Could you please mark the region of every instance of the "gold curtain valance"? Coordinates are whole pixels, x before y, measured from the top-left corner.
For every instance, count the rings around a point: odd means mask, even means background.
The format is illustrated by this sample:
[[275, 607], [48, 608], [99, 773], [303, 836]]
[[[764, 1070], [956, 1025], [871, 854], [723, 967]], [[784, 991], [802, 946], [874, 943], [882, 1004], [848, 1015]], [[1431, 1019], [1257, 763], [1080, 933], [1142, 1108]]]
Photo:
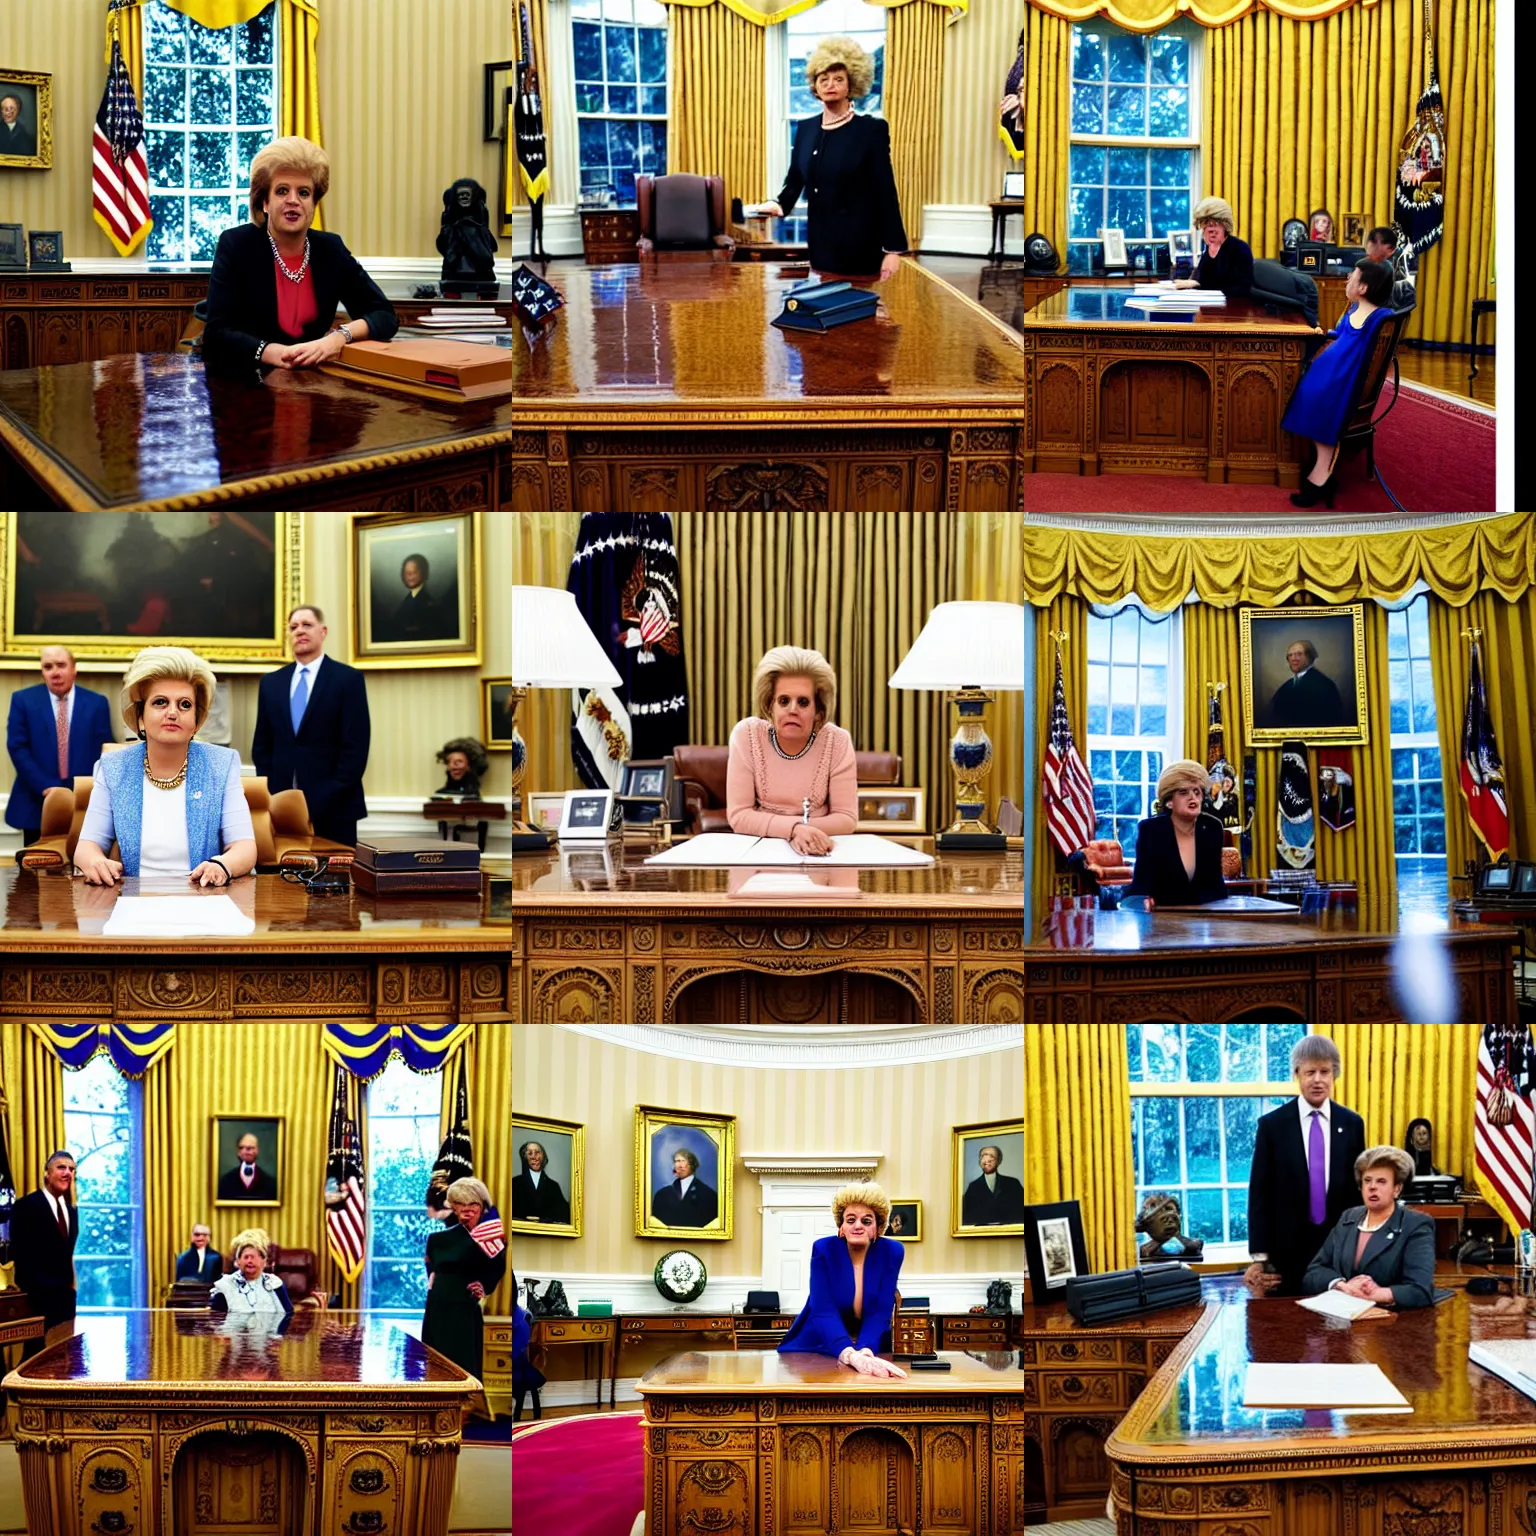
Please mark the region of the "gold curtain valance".
[[1361, 598], [1400, 599], [1422, 578], [1432, 592], [1454, 606], [1463, 606], [1478, 592], [1490, 591], [1513, 603], [1536, 583], [1536, 517], [1517, 513], [1495, 518], [1401, 530], [1387, 529], [1314, 537], [1156, 537], [1026, 523], [1024, 561], [1025, 601], [1043, 606], [1064, 593], [1097, 603], [1115, 602], [1132, 593], [1155, 610], [1178, 607], [1192, 593], [1205, 603], [1228, 608], [1244, 601], [1272, 607], [1303, 591], [1329, 603]]
[[1355, 6], [1374, 8], [1381, 0], [1025, 0], [1036, 9], [1068, 21], [1088, 21], [1101, 16], [1130, 31], [1152, 32], [1185, 15], [1204, 27], [1223, 27], [1256, 11], [1268, 10], [1288, 19], [1303, 21], [1318, 21]]
[[[662, 4], [693, 8], [705, 8], [720, 4], [748, 21], [764, 27], [781, 22], [814, 8], [822, 0], [661, 0]], [[940, 6], [956, 14], [968, 12], [970, 0], [863, 0], [867, 4], [892, 9], [911, 4], [930, 4]], [[235, 3], [235, 0], [222, 0], [222, 3]], [[182, 0], [188, 5], [197, 0]]]

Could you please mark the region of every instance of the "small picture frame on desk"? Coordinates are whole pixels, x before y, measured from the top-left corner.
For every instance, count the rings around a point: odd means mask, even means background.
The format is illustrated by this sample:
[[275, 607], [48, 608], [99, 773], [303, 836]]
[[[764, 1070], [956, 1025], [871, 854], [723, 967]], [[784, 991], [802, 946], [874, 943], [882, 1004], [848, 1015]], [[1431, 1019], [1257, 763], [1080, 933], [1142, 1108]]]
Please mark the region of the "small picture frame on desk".
[[1049, 1304], [1066, 1300], [1066, 1281], [1091, 1274], [1087, 1259], [1079, 1201], [1072, 1201], [1026, 1206], [1024, 1227], [1026, 1268], [1035, 1304]]
[[1194, 230], [1174, 230], [1169, 232], [1167, 239], [1167, 245], [1171, 264], [1176, 266], [1181, 260], [1193, 264], [1194, 258]]
[[529, 822], [535, 827], [553, 836], [558, 835], [565, 802], [565, 793], [558, 792], [533, 794], [525, 796], [526, 812]]
[[34, 270], [57, 271], [71, 271], [70, 264], [65, 261], [63, 255], [64, 247], [62, 231], [45, 231], [33, 230], [28, 233], [29, 267]]
[[1306, 241], [1297, 246], [1297, 270], [1306, 273], [1320, 275], [1323, 271], [1326, 248], [1323, 244], [1313, 241]]
[[603, 841], [620, 825], [620, 808], [613, 790], [584, 790], [565, 791], [561, 818], [557, 834], [562, 843], [581, 841]]
[[1009, 170], [1004, 172], [1002, 196], [1004, 200], [1023, 199], [1025, 174], [1022, 170], [1015, 171]]
[[0, 223], [0, 270], [25, 270], [27, 266], [26, 244], [24, 226], [18, 223]]
[[859, 787], [856, 796], [856, 833], [926, 833], [925, 790], [918, 788], [900, 788], [892, 786]]
[[1370, 215], [1358, 212], [1346, 212], [1342, 217], [1342, 244], [1347, 247], [1364, 247]]

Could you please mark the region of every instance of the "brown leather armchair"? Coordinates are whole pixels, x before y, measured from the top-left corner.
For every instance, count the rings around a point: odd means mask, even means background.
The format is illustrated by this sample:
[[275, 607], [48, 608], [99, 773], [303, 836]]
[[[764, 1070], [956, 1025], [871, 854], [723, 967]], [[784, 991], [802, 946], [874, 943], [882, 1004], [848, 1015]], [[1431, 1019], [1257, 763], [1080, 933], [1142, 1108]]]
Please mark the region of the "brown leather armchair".
[[635, 176], [640, 233], [637, 249], [642, 257], [678, 257], [730, 262], [736, 241], [726, 233], [726, 208], [723, 177], [682, 173], [673, 173], [659, 177], [643, 174]]
[[[693, 744], [674, 747], [674, 775], [683, 784], [687, 831], [693, 834], [731, 831], [726, 810], [726, 783], [729, 754], [729, 747]], [[900, 785], [902, 760], [899, 754], [873, 751], [855, 752], [858, 785]]]

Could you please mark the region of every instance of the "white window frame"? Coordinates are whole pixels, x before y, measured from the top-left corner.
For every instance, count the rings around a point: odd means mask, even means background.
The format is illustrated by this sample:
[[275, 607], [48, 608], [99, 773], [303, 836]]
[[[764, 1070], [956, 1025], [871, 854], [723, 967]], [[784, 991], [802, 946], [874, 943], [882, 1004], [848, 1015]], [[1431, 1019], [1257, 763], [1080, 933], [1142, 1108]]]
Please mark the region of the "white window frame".
[[[111, 1072], [122, 1084], [132, 1138], [129, 1149], [131, 1237], [128, 1253], [130, 1286], [134, 1307], [147, 1307], [148, 1268], [145, 1238], [145, 1202], [144, 1189], [145, 1125], [142, 1081], [124, 1077], [105, 1053], [97, 1052], [79, 1071]], [[69, 1116], [100, 1116], [104, 1111], [72, 1109], [67, 1104], [69, 1078], [79, 1076], [65, 1068], [65, 1107], [66, 1123]], [[96, 1207], [91, 1203], [80, 1205], [77, 1186], [69, 1192], [83, 1223], [83, 1213]], [[80, 1313], [100, 1315], [116, 1312], [120, 1309], [81, 1305]], [[90, 1257], [82, 1248], [75, 1258], [83, 1262]], [[70, 1154], [79, 1166], [79, 1160], [71, 1149]], [[90, 1151], [99, 1150], [99, 1144]]]
[[[565, 0], [563, 26], [565, 49], [563, 78], [569, 89], [570, 115], [573, 128], [575, 195], [578, 204], [583, 197], [580, 128], [583, 121], [659, 123], [668, 128], [667, 149], [670, 158], [672, 146], [669, 124], [670, 108], [674, 86], [671, 76], [673, 61], [671, 30], [669, 24], [663, 28], [666, 46], [666, 58], [663, 86], [667, 93], [669, 111], [660, 114], [637, 111], [633, 113], [619, 113], [606, 110], [599, 112], [584, 112], [579, 109], [575, 71], [574, 25], [579, 21], [589, 23], [591, 18], [575, 16], [569, 0]], [[628, 0], [631, 19], [628, 24], [637, 27], [646, 25], [633, 20], [635, 13], [635, 0]], [[664, 175], [666, 170], [665, 165], [655, 170], [644, 171], [637, 167], [636, 174]], [[636, 107], [640, 106], [644, 84], [636, 82]], [[602, 0], [603, 12], [613, 0]], [[610, 19], [604, 13], [600, 17], [600, 24]], [[616, 20], [617, 26], [626, 24]]]
[[[1431, 683], [1430, 705], [1436, 716], [1436, 726], [1428, 731], [1395, 732], [1390, 729], [1390, 697], [1389, 701], [1389, 757], [1393, 751], [1431, 748], [1442, 754], [1442, 777], [1440, 781], [1444, 798], [1444, 755], [1438, 731], [1438, 708]], [[1427, 596], [1421, 591], [1409, 601], [1395, 605], [1388, 610], [1388, 626], [1400, 613], [1409, 639], [1409, 702], [1410, 722], [1413, 717], [1413, 660], [1431, 661], [1431, 653], [1416, 658], [1412, 650], [1412, 628], [1407, 612], [1414, 602], [1424, 603], [1427, 612]], [[1441, 855], [1420, 853], [1399, 855], [1394, 851], [1394, 860], [1405, 858], [1436, 860], [1444, 867], [1446, 876], [1442, 884], [1443, 906], [1438, 915], [1444, 917], [1449, 916], [1450, 900], [1448, 857], [1448, 828], [1452, 808], [1447, 798], [1441, 814], [1447, 829], [1447, 852]], [[1394, 772], [1392, 779], [1394, 790], [1393, 818], [1396, 822], [1395, 787], [1398, 782]], [[1415, 759], [1415, 785], [1430, 782], [1417, 776], [1417, 759]], [[1422, 824], [1423, 814], [1416, 810], [1413, 819], [1416, 825]], [[1391, 662], [1389, 637], [1389, 668]]]

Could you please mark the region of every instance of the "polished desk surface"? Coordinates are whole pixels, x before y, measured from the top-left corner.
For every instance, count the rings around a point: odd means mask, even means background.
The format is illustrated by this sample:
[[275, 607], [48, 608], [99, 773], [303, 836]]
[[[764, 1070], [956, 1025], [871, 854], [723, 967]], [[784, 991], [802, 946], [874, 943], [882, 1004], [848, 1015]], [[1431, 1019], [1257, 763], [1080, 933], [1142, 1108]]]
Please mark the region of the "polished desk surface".
[[999, 1392], [1023, 1394], [1023, 1378], [1014, 1352], [940, 1352], [937, 1358], [951, 1362], [950, 1371], [912, 1371], [904, 1378], [868, 1378], [826, 1356], [802, 1352], [755, 1351], [731, 1353], [697, 1351], [670, 1356], [648, 1370], [635, 1386], [638, 1393], [685, 1393], [690, 1394], [748, 1392], [772, 1395], [833, 1394], [864, 1391], [886, 1394]]
[[[173, 880], [124, 879], [118, 886], [93, 886], [61, 870], [37, 872], [0, 868], [0, 951], [14, 957], [88, 953], [99, 956], [185, 949], [203, 954], [317, 953], [362, 950], [383, 956], [392, 951], [505, 951], [508, 944], [507, 880], [485, 869], [480, 894], [372, 896], [354, 887], [334, 896], [311, 895], [303, 886], [271, 873], [235, 881], [228, 889], [198, 888]], [[119, 895], [160, 894], [195, 897], [230, 896], [257, 927], [247, 936], [172, 939], [105, 935], [101, 931]]]
[[[1361, 1441], [1475, 1441], [1486, 1447], [1505, 1431], [1536, 1445], [1536, 1418], [1531, 1399], [1467, 1359], [1471, 1340], [1536, 1338], [1536, 1314], [1514, 1298], [1481, 1298], [1460, 1291], [1445, 1303], [1351, 1325], [1312, 1314], [1288, 1299], [1233, 1300], [1213, 1305], [1193, 1348], [1187, 1340], [1119, 1427], [1108, 1446], [1112, 1459], [1142, 1463], [1172, 1458], [1186, 1463], [1201, 1453], [1222, 1461], [1259, 1441], [1272, 1449], [1282, 1436], [1287, 1448], [1315, 1455], [1348, 1458]], [[1242, 1402], [1249, 1363], [1377, 1364], [1413, 1407], [1412, 1414], [1342, 1413], [1324, 1409], [1247, 1409]]]
[[[733, 898], [729, 893], [757, 870], [753, 868], [684, 868], [644, 864], [655, 850], [646, 841], [579, 846], [572, 843], [543, 853], [518, 854], [512, 863], [512, 911], [585, 908], [655, 911], [715, 904], [725, 913], [815, 913], [820, 905], [815, 899]], [[992, 916], [1023, 912], [1023, 853], [948, 853], [937, 855], [935, 865], [918, 868], [845, 868], [814, 871], [827, 886], [829, 906], [871, 914], [877, 911], [911, 915], [968, 911]]]
[[1167, 316], [1155, 320], [1147, 309], [1128, 307], [1127, 301], [1135, 297], [1134, 286], [1119, 288], [1067, 288], [1049, 296], [1024, 315], [1025, 328], [1089, 325], [1128, 329], [1192, 327], [1204, 333], [1228, 331], [1276, 331], [1310, 333], [1316, 329], [1297, 313], [1268, 311], [1261, 303], [1231, 298], [1225, 306], [1199, 306], [1193, 316]]
[[937, 419], [952, 408], [983, 409], [1009, 419], [1023, 410], [1024, 353], [1016, 335], [986, 309], [913, 261], [904, 261], [891, 280], [874, 286], [882, 302], [877, 318], [845, 325], [825, 334], [782, 331], [770, 325], [790, 288], [811, 279], [807, 269], [772, 263], [657, 262], [553, 269], [547, 279], [565, 295], [566, 306], [536, 345], [513, 356], [518, 422], [543, 427], [566, 410], [575, 425], [617, 424], [664, 401], [686, 409], [689, 423], [717, 415], [737, 423], [744, 405], [793, 407], [794, 418], [925, 412]]
[[210, 374], [188, 353], [118, 355], [100, 361], [0, 371], [0, 442], [25, 464], [65, 506], [75, 510], [135, 506], [234, 485], [387, 456], [394, 465], [435, 457], [512, 428], [511, 400], [449, 405], [338, 379], [313, 370]]
[[200, 1385], [236, 1384], [242, 1393], [280, 1389], [287, 1400], [309, 1388], [332, 1393], [336, 1387], [398, 1391], [412, 1387], [477, 1390], [476, 1379], [405, 1331], [396, 1321], [376, 1314], [299, 1309], [283, 1332], [260, 1320], [173, 1309], [149, 1309], [77, 1316], [74, 1334], [26, 1360], [4, 1380], [11, 1392], [32, 1387], [79, 1389], [93, 1402], [112, 1397], [114, 1390], [165, 1382], [194, 1397]]

